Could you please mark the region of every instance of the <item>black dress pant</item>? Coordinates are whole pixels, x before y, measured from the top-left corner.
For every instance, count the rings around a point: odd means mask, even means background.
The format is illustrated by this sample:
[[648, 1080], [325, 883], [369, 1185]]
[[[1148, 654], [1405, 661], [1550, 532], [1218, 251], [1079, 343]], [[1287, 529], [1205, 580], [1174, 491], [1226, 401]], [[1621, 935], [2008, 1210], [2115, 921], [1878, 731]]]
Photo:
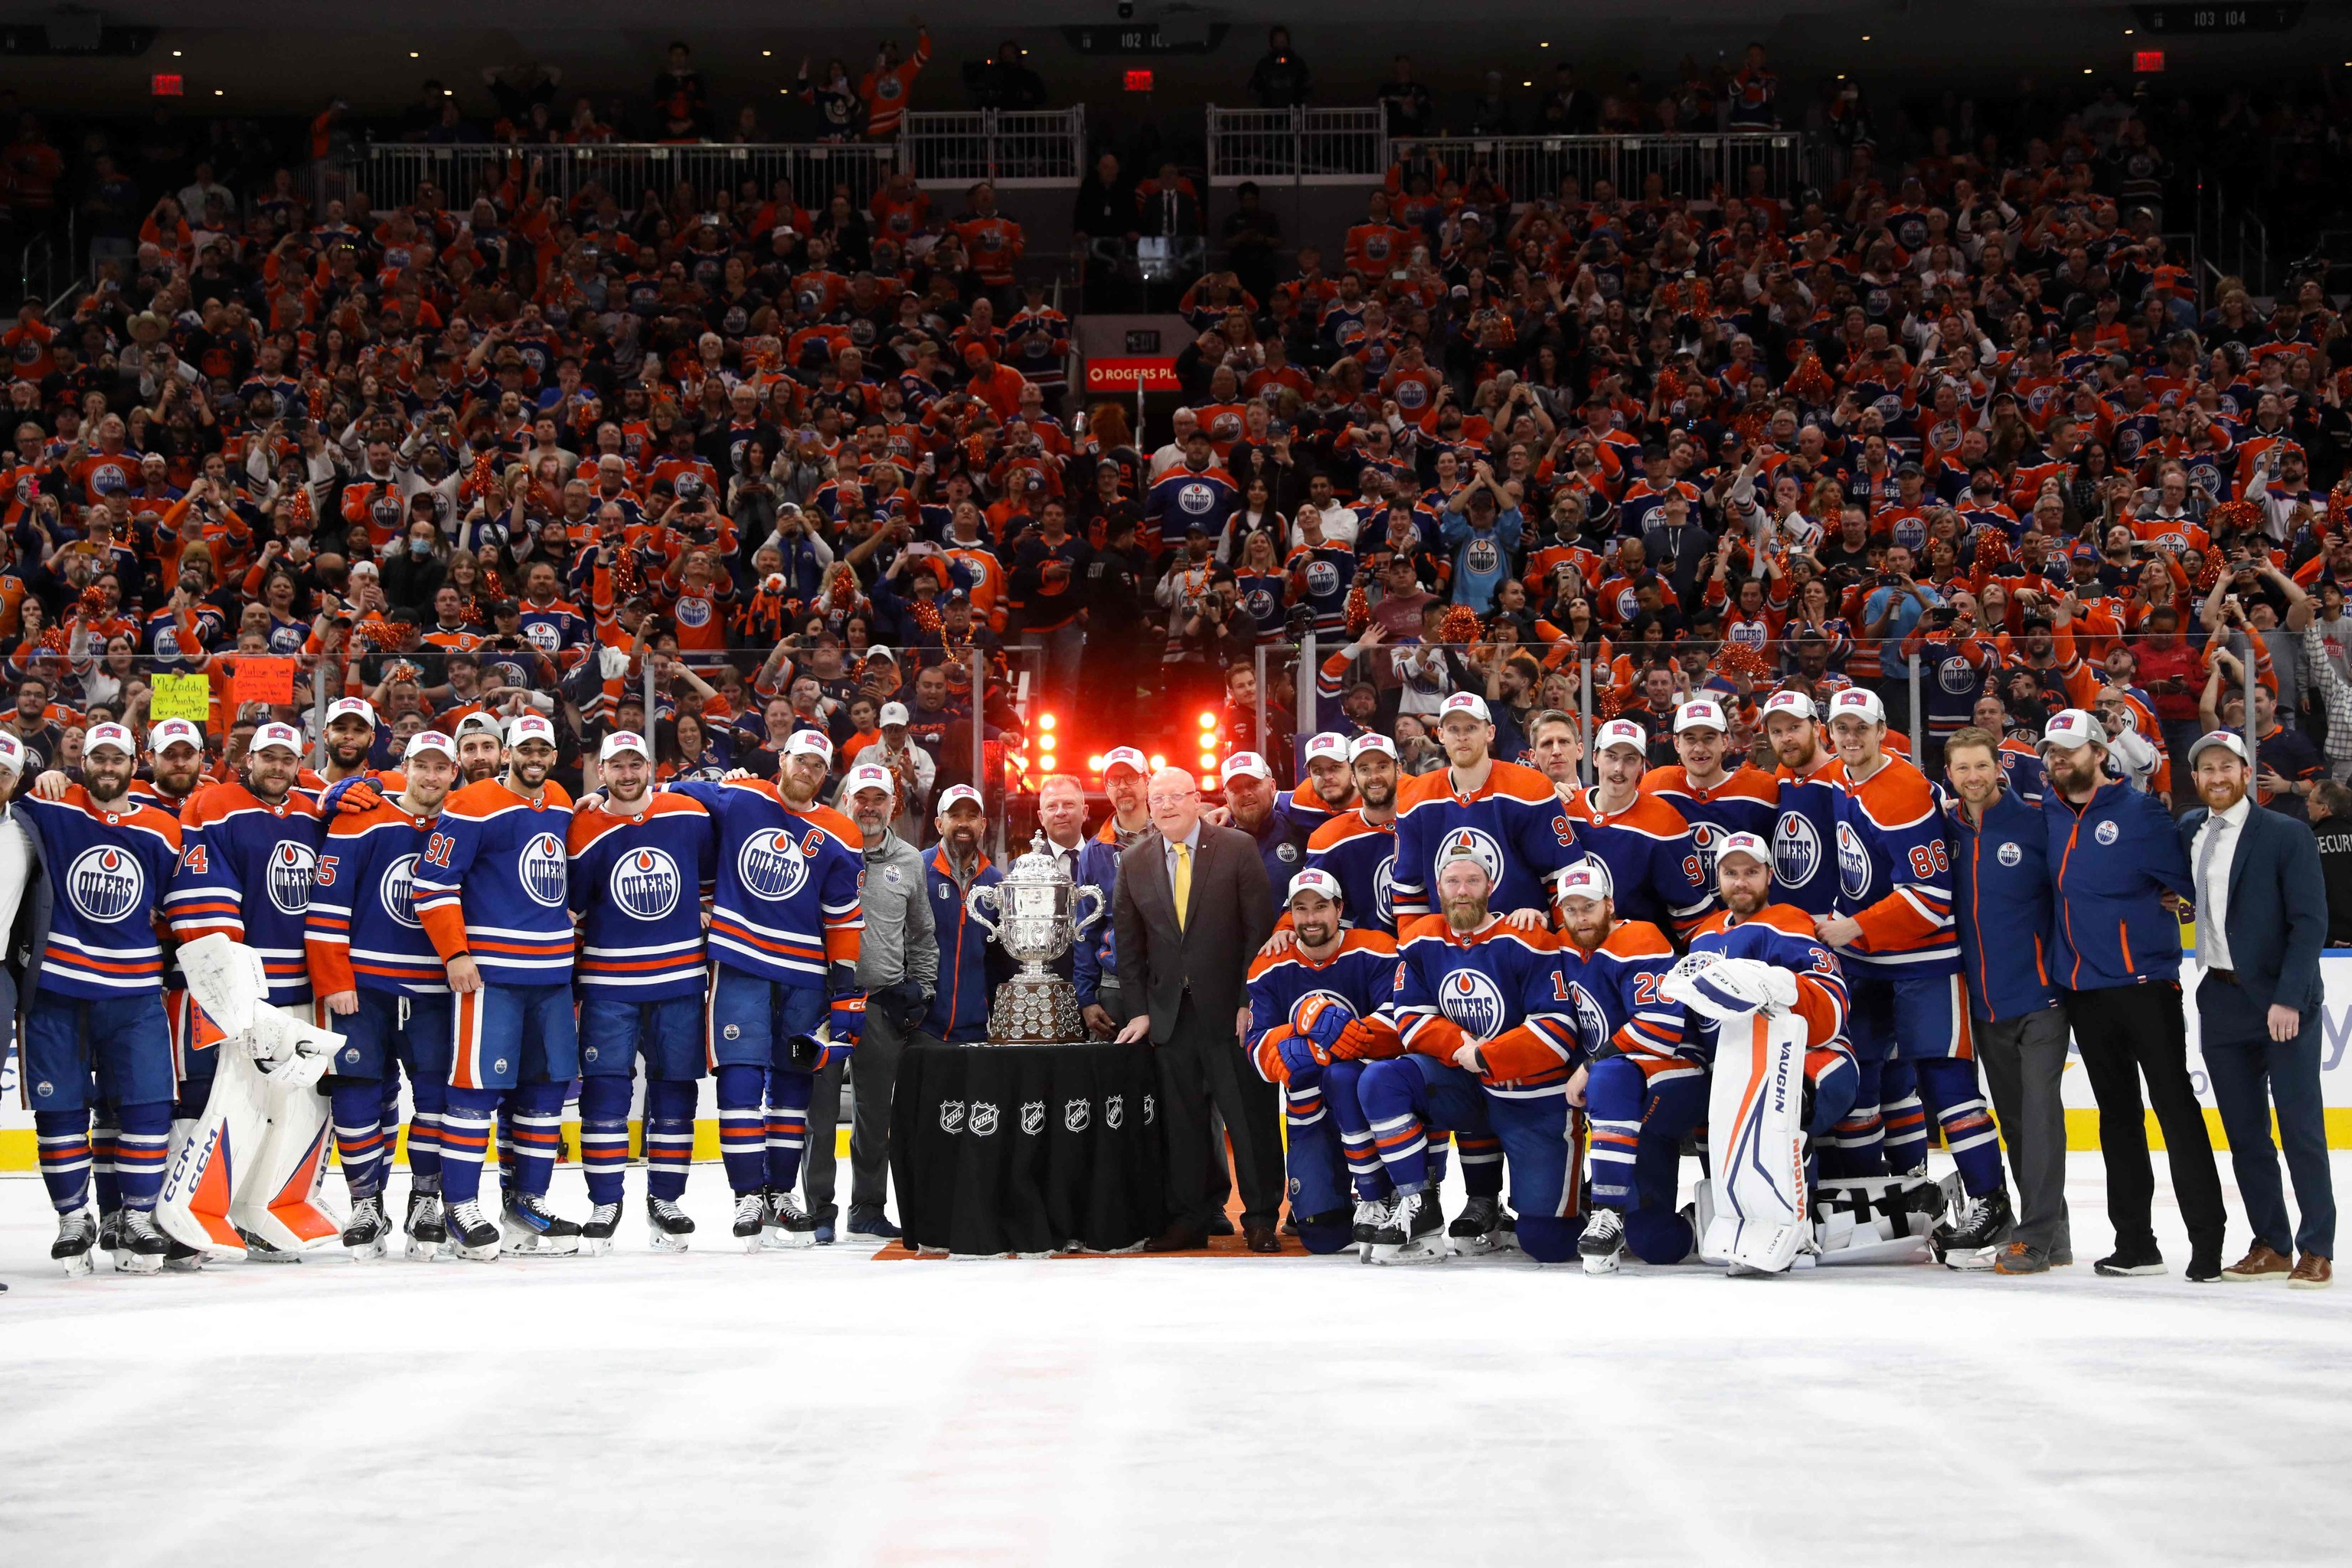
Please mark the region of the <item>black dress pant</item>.
[[2109, 1215], [2119, 1248], [2153, 1248], [2150, 1215], [2154, 1181], [2140, 1091], [2141, 1078], [2163, 1133], [2174, 1189], [2193, 1247], [2219, 1252], [2224, 1229], [2223, 1201], [2207, 1125], [2187, 1069], [2184, 998], [2177, 982], [2151, 982], [2146, 984], [2064, 993], [2066, 1015], [2099, 1109], [2101, 1146], [2107, 1175]]
[[1211, 1173], [1212, 1110], [1220, 1113], [1229, 1138], [1246, 1223], [1276, 1224], [1286, 1185], [1275, 1088], [1246, 1068], [1232, 1017], [1207, 1019], [1188, 994], [1182, 1002], [1171, 1037], [1158, 1047], [1159, 1076], [1162, 1092], [1170, 1223], [1206, 1227], [1221, 1205], [1213, 1204]]

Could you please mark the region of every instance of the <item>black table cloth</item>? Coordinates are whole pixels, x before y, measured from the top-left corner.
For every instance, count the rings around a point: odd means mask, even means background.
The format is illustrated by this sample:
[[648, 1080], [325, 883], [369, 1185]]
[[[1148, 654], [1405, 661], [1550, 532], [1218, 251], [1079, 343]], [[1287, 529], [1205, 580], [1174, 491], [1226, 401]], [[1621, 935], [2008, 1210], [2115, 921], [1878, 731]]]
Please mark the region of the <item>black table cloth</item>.
[[966, 1255], [1044, 1255], [1069, 1249], [1126, 1250], [1159, 1233], [1167, 1222], [1155, 1054], [1149, 1044], [1090, 1044], [1000, 1047], [919, 1044], [903, 1052], [894, 1091], [891, 1158], [906, 1244]]

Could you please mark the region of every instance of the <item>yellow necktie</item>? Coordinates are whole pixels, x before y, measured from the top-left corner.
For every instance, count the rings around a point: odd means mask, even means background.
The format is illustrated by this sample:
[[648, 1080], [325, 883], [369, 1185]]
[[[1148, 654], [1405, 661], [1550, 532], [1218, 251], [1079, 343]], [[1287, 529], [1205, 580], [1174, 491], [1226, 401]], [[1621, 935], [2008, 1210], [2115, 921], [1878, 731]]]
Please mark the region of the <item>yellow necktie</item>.
[[1172, 884], [1173, 896], [1180, 932], [1186, 927], [1192, 876], [1189, 847], [1181, 844], [1174, 847], [1176, 864]]

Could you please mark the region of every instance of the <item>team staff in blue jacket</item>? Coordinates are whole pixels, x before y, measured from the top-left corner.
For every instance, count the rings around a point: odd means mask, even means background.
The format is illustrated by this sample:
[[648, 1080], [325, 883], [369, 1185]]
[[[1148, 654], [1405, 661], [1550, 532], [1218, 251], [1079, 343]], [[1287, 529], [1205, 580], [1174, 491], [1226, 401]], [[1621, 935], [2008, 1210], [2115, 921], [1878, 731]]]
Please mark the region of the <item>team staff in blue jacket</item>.
[[2096, 715], [2071, 708], [2053, 716], [2042, 737], [2042, 755], [2049, 784], [2043, 804], [2055, 913], [2052, 971], [2097, 1103], [2116, 1250], [2094, 1267], [2103, 1276], [2158, 1275], [2166, 1272], [2149, 1219], [2154, 1185], [2140, 1093], [2141, 1077], [2163, 1131], [2173, 1184], [2191, 1243], [2189, 1279], [2219, 1280], [2225, 1213], [2210, 1138], [2187, 1068], [2178, 918], [2166, 902], [2192, 897], [2189, 868], [2177, 829], [2161, 802], [2105, 773], [2107, 735]]
[[1948, 808], [1954, 900], [1975, 1040], [2019, 1188], [2020, 1217], [1993, 1267], [2003, 1274], [2038, 1273], [2073, 1259], [2063, 1188], [2067, 1142], [2060, 1087], [2068, 1050], [2067, 1021], [2049, 971], [2053, 910], [2043, 815], [2008, 787], [1998, 733], [1971, 726], [1958, 731], [1945, 743], [1944, 764], [1958, 802]]
[[924, 858], [926, 889], [940, 952], [936, 989], [924, 1027], [927, 1033], [950, 1044], [973, 1044], [987, 1039], [989, 1012], [996, 984], [1012, 974], [1012, 962], [968, 911], [965, 901], [971, 887], [1001, 883], [1003, 874], [987, 861], [980, 847], [984, 817], [980, 795], [968, 785], [953, 785], [941, 794], [937, 816], [940, 840]]

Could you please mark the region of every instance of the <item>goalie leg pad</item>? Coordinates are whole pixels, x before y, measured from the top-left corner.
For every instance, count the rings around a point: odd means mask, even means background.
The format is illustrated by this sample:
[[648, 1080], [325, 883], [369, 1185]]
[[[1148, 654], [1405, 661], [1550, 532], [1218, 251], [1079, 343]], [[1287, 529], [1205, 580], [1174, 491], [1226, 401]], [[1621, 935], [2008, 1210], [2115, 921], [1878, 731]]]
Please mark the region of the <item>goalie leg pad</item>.
[[1825, 1180], [1813, 1195], [1812, 1207], [1816, 1242], [1823, 1266], [1871, 1263], [1916, 1263], [1928, 1259], [1928, 1237], [1935, 1221], [1934, 1184], [1925, 1178], [1881, 1176]]
[[1717, 1213], [1701, 1245], [1706, 1258], [1759, 1272], [1785, 1271], [1811, 1237], [1801, 1123], [1805, 1022], [1801, 1017], [1757, 1015], [1744, 1030], [1727, 1026], [1719, 1036], [1709, 1110], [1709, 1142], [1717, 1159], [1714, 1196]]
[[241, 1258], [247, 1250], [233, 1211], [237, 1190], [244, 1185], [271, 1128], [264, 1076], [242, 1047], [215, 1048], [219, 1062], [207, 1100], [170, 1163], [155, 1210], [158, 1227], [182, 1244], [221, 1258]]
[[283, 1253], [336, 1244], [350, 1220], [347, 1204], [324, 1190], [331, 1147], [331, 1099], [304, 1067], [319, 1058], [298, 1054], [269, 1073], [257, 1075], [268, 1126], [261, 1145], [232, 1192], [231, 1219], [242, 1228]]

